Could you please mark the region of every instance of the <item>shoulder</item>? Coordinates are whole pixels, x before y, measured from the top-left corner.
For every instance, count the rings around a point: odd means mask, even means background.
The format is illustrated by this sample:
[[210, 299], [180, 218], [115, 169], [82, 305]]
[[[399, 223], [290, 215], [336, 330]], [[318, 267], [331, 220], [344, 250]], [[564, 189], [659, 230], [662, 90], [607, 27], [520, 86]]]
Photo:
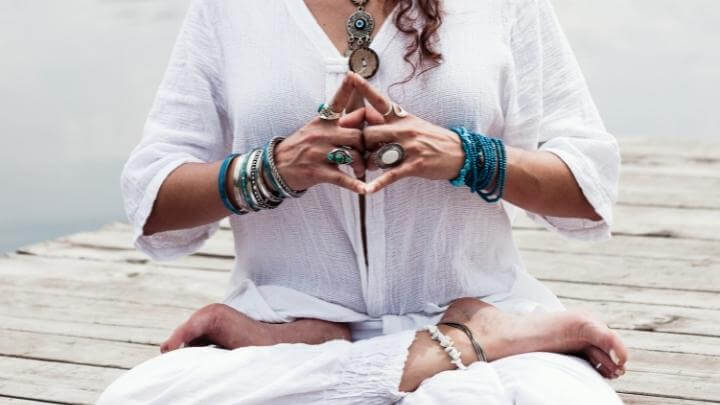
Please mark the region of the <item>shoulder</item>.
[[517, 21], [537, 16], [540, 8], [545, 7], [549, 0], [486, 0], [482, 1], [472, 0], [445, 0], [443, 6], [446, 18], [451, 20], [460, 19], [465, 21], [472, 20], [472, 17], [483, 16], [502, 23], [508, 27], [515, 25]]

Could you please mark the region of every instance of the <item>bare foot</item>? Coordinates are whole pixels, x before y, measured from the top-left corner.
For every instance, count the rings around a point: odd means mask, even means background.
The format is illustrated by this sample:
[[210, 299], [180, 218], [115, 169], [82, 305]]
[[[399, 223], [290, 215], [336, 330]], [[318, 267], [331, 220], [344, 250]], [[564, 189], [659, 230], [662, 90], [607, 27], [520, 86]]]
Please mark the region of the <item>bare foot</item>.
[[331, 340], [340, 339], [350, 340], [350, 331], [348, 325], [318, 320], [304, 319], [293, 322], [280, 324], [272, 324], [257, 321], [224, 304], [211, 304], [197, 311], [184, 323], [177, 328], [170, 337], [161, 346], [162, 354], [185, 346], [200, 346], [213, 344], [226, 349], [233, 349], [250, 346], [265, 346], [283, 343], [295, 343], [318, 344]]
[[[570, 354], [582, 353], [589, 358], [593, 366], [606, 378], [616, 378], [624, 374], [624, 368], [628, 355], [627, 350], [618, 335], [601, 322], [589, 316], [575, 312], [563, 312], [520, 315], [504, 313], [495, 307], [476, 299], [464, 298], [453, 302], [443, 316], [441, 322], [455, 322], [462, 323], [469, 327], [491, 361], [518, 354], [534, 352], [549, 352]], [[446, 333], [451, 333], [455, 342], [467, 342], [467, 338], [461, 332], [444, 329]], [[473, 353], [472, 348], [467, 344], [462, 350], [464, 359], [466, 352]], [[471, 360], [476, 360], [473, 354]]]

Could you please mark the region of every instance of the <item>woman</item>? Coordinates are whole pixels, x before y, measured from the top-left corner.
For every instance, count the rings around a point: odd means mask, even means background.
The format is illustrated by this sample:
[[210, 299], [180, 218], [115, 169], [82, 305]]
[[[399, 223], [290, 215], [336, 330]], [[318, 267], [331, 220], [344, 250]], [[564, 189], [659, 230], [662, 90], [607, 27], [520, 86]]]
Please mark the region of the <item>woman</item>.
[[[525, 272], [510, 232], [515, 206], [526, 209], [535, 220], [567, 236], [590, 240], [608, 238], [620, 162], [615, 139], [605, 131], [575, 60], [547, 0], [442, 1], [438, 0], [290, 0], [258, 2], [219, 0], [196, 0], [190, 9], [142, 139], [123, 172], [123, 191], [138, 247], [159, 260], [195, 252], [230, 212], [237, 256], [232, 289], [224, 305], [199, 311], [164, 344], [164, 351], [205, 340], [237, 351], [195, 347], [171, 352], [135, 368], [108, 389], [99, 402], [304, 403], [310, 402], [425, 403], [611, 404], [621, 402], [593, 368], [608, 376], [622, 375], [627, 354], [617, 336], [596, 321], [565, 312], [555, 296]], [[592, 366], [574, 357], [540, 352], [584, 352]], [[318, 117], [312, 106], [329, 99]], [[280, 342], [323, 343], [264, 346]], [[441, 321], [440, 329], [417, 330]]]

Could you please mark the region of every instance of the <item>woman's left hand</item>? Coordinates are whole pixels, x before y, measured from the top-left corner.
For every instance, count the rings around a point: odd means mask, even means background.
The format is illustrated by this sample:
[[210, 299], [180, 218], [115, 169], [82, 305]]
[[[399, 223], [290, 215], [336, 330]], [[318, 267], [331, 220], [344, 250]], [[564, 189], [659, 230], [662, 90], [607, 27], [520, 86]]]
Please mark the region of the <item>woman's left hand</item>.
[[[373, 152], [386, 143], [398, 143], [405, 149], [405, 159], [400, 165], [388, 170], [366, 186], [366, 193], [373, 193], [405, 177], [419, 177], [434, 180], [449, 180], [457, 177], [465, 161], [465, 155], [460, 138], [453, 131], [433, 124], [409, 113], [403, 117], [398, 117], [393, 111], [385, 115], [393, 106], [390, 100], [359, 75], [354, 74], [355, 88], [370, 104], [366, 109], [366, 121], [368, 125], [363, 132], [365, 150]], [[373, 169], [372, 158], [367, 167]]]

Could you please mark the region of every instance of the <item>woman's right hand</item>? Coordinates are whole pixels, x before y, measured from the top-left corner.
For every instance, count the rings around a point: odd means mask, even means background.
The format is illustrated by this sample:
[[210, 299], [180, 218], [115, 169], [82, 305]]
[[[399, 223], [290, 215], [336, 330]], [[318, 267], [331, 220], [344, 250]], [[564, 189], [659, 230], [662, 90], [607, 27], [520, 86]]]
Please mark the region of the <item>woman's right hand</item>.
[[[304, 190], [321, 183], [330, 183], [350, 190], [359, 194], [365, 194], [365, 183], [341, 171], [337, 165], [327, 161], [327, 155], [333, 149], [343, 146], [351, 147], [350, 153], [353, 159], [352, 167], [356, 176], [360, 178], [364, 176], [365, 172], [364, 148], [361, 129], [365, 118], [363, 108], [349, 114], [343, 118], [343, 128], [338, 124], [339, 120], [331, 121], [323, 120], [318, 116], [276, 146], [275, 153], [275, 160], [279, 173], [292, 190]], [[348, 75], [344, 79], [331, 104], [332, 111], [342, 111], [346, 109], [353, 97], [354, 89], [352, 77]]]

